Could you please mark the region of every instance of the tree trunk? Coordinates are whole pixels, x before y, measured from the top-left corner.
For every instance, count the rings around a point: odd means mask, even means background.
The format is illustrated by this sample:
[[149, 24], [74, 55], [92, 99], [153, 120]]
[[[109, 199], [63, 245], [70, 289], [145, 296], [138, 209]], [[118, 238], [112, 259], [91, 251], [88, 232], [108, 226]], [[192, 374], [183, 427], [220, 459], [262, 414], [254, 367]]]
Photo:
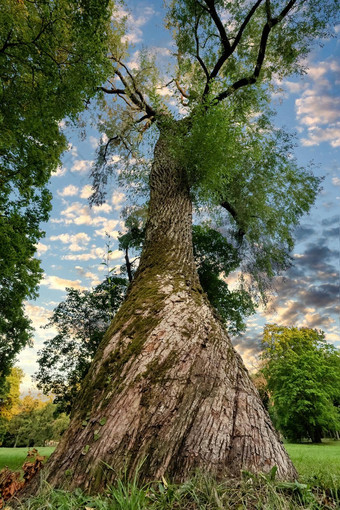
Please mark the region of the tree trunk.
[[296, 477], [296, 472], [276, 432], [242, 361], [232, 346], [230, 340], [200, 286], [193, 257], [192, 240], [192, 205], [184, 172], [176, 164], [168, 148], [167, 136], [162, 134], [156, 145], [155, 158], [150, 177], [151, 190], [146, 238], [140, 265], [127, 297], [113, 321], [100, 346], [73, 410], [70, 426], [47, 465], [47, 481], [54, 486], [80, 487], [92, 491], [103, 489], [118, 476], [121, 469], [131, 476], [139, 465], [141, 479], [145, 481], [158, 479], [162, 476], [178, 481], [185, 480], [197, 467], [218, 477], [227, 475], [240, 476], [242, 469], [267, 472], [276, 464], [279, 478], [290, 479]]
[[322, 428], [318, 426], [314, 426], [316, 427], [312, 427], [311, 432], [311, 437], [312, 443], [320, 444], [322, 441]]

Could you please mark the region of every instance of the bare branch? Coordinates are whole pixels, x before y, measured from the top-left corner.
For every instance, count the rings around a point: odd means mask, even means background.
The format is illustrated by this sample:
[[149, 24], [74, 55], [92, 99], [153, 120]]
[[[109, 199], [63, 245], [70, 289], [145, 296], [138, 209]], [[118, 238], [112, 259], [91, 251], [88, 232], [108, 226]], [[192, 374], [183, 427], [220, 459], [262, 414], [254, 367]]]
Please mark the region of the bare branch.
[[107, 155], [108, 149], [110, 144], [115, 141], [115, 142], [119, 142], [120, 140], [120, 138], [117, 134], [116, 136], [109, 138], [109, 139], [105, 145], [105, 147], [103, 155], [103, 159], [106, 165], [107, 161]]
[[190, 97], [184, 90], [181, 86], [177, 78], [176, 80], [174, 80], [175, 83], [178, 90], [184, 98], [189, 99], [190, 99]]
[[[241, 26], [237, 34], [233, 44], [232, 43], [230, 54], [232, 54], [238, 45], [241, 39], [244, 32], [251, 19], [262, 2], [264, 0], [258, 0], [250, 10], [244, 21]], [[270, 0], [266, 0], [266, 4], [269, 3], [270, 5]]]
[[208, 94], [211, 80], [217, 77], [219, 72], [226, 61], [230, 57], [237, 47], [248, 24], [263, 0], [257, 0], [257, 1], [248, 13], [237, 34], [232, 45], [231, 46], [228, 39], [228, 47], [224, 46], [224, 50], [217, 61], [211, 74], [208, 80], [207, 84], [203, 93], [203, 98]]
[[144, 121], [145, 120], [149, 119], [149, 116], [146, 114], [144, 115], [136, 121], [136, 124], [138, 124]]
[[96, 89], [99, 90], [100, 90], [108, 94], [115, 94], [117, 95], [122, 94], [126, 94], [125, 89], [113, 88], [109, 89], [105, 87], [101, 86]]
[[196, 45], [196, 54], [195, 56], [199, 63], [200, 63], [201, 67], [205, 74], [207, 79], [207, 83], [209, 81], [210, 77], [208, 70], [203, 60], [200, 55], [199, 50], [199, 42], [198, 29], [200, 18], [200, 16], [197, 16], [195, 22], [194, 33]]
[[224, 26], [221, 19], [218, 14], [215, 7], [215, 3], [214, 0], [204, 0], [208, 8], [208, 12], [209, 12], [217, 28], [220, 35], [221, 43], [226, 53], [230, 51], [230, 43]]
[[289, 12], [294, 6], [297, 0], [291, 0], [276, 18], [272, 18], [271, 20], [272, 26], [273, 26], [280, 22]]
[[241, 243], [246, 233], [243, 228], [239, 225], [239, 220], [238, 215], [236, 211], [230, 203], [226, 201], [222, 201], [220, 205], [229, 212], [231, 216], [232, 216], [236, 223], [239, 228], [237, 234], [237, 238], [240, 243]]
[[247, 77], [242, 78], [237, 81], [233, 84], [226, 90], [216, 96], [215, 101], [219, 102], [229, 96], [237, 90], [242, 87], [252, 84], [256, 83], [261, 71], [265, 56], [267, 45], [269, 35], [273, 27], [277, 25], [291, 10], [295, 4], [297, 0], [290, 0], [285, 7], [277, 17], [268, 19], [268, 1], [267, 4], [267, 21], [263, 27], [258, 53], [255, 66], [253, 73]]
[[120, 71], [116, 70], [116, 73], [119, 77], [126, 88], [128, 93], [127, 94], [131, 99], [139, 108], [147, 113], [149, 117], [154, 117], [156, 114], [155, 110], [147, 103], [145, 98], [138, 88], [133, 75], [126, 65], [119, 61], [118, 63], [124, 68], [128, 75], [131, 81], [133, 88], [133, 92]]

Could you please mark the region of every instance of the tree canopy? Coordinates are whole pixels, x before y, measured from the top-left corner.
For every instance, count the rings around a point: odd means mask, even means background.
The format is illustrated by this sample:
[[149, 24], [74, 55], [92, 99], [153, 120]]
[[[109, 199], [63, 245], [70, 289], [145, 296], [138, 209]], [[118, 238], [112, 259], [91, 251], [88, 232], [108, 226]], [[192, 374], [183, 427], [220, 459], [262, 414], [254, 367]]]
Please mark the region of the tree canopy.
[[57, 169], [61, 155], [68, 146], [61, 124], [66, 118], [71, 122], [76, 121], [78, 112], [84, 109], [88, 101], [96, 93], [96, 88], [107, 76], [108, 65], [107, 52], [107, 40], [111, 29], [109, 0], [59, 0], [51, 2], [44, 0], [24, 0], [20, 1], [4, 0], [0, 7], [0, 225], [1, 233], [0, 266], [0, 380], [8, 373], [17, 352], [29, 342], [32, 332], [30, 322], [24, 312], [23, 300], [35, 297], [39, 281], [43, 275], [39, 262], [35, 257], [37, 244], [43, 235], [40, 224], [48, 219], [51, 197], [47, 187], [50, 176]]
[[340, 415], [337, 403], [340, 397], [340, 351], [332, 345], [328, 344], [322, 331], [307, 328], [287, 327], [282, 327], [272, 324], [265, 327], [262, 341], [264, 366], [261, 371], [265, 376], [267, 388], [272, 406], [268, 405], [276, 425], [288, 439], [297, 441], [307, 438], [319, 443], [324, 433], [340, 431]]
[[[206, 207], [210, 214], [224, 223], [224, 231], [229, 241], [238, 250], [241, 270], [251, 276], [249, 291], [265, 300], [271, 278], [289, 267], [295, 227], [314, 201], [321, 183], [309, 170], [299, 166], [293, 155], [294, 140], [289, 134], [274, 125], [270, 102], [275, 78], [282, 79], [291, 74], [304, 72], [304, 59], [316, 39], [330, 34], [329, 19], [338, 13], [337, 2], [272, 1], [238, 2], [204, 0], [184, 1], [167, 2], [166, 25], [173, 32], [175, 45], [171, 71], [162, 75], [153, 52], [140, 51], [138, 66], [131, 70], [127, 64], [129, 49], [125, 39], [111, 48], [112, 76], [102, 88], [100, 127], [103, 136], [96, 165], [92, 172], [94, 189], [93, 202], [105, 201], [105, 186], [109, 176], [119, 166], [119, 179], [135, 191], [144, 190], [151, 164], [146, 147], [152, 147], [159, 132], [166, 130], [168, 145], [177, 162], [185, 168], [188, 185], [197, 208]], [[123, 170], [121, 157], [127, 163]]]

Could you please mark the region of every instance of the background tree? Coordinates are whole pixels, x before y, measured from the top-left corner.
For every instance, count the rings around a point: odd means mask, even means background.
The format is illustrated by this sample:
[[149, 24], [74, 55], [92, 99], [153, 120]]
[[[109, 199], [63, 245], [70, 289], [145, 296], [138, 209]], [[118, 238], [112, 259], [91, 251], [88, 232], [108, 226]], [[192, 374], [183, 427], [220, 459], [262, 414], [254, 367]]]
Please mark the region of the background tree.
[[[114, 465], [117, 472], [124, 467], [129, 477], [146, 457], [139, 473], [144, 480], [156, 479], [163, 475], [182, 480], [197, 466], [217, 476], [224, 476], [226, 471], [239, 477], [242, 469], [267, 472], [275, 464], [280, 478], [295, 478], [296, 474], [240, 358], [235, 352], [223, 326], [211, 307], [200, 285], [193, 256], [192, 235], [192, 205], [204, 205], [211, 210], [220, 208], [228, 218], [230, 243], [235, 245], [243, 258], [242, 268], [252, 275], [252, 288], [264, 296], [268, 279], [288, 265], [295, 226], [314, 201], [320, 182], [295, 162], [290, 138], [272, 125], [268, 106], [273, 76], [283, 78], [300, 70], [313, 39], [328, 35], [327, 23], [336, 19], [339, 9], [336, 1], [262, 0], [233, 2], [221, 0], [182, 0], [168, 3], [167, 25], [174, 35], [176, 62], [173, 67], [172, 80], [161, 78], [151, 56], [141, 51], [138, 69], [128, 69], [127, 37], [109, 47], [112, 76], [101, 89], [103, 111], [99, 127], [109, 140], [101, 146], [93, 176], [97, 200], [104, 198], [101, 185], [107, 181], [108, 162], [117, 151], [131, 163], [138, 160], [138, 144], [143, 151], [150, 135], [154, 158], [149, 168], [150, 195], [144, 245], [139, 266], [127, 296], [100, 345], [73, 409], [70, 426], [47, 466], [47, 481], [53, 485], [63, 484], [66, 469], [71, 471], [70, 487], [81, 486], [91, 490], [105, 487], [117, 475], [103, 466]], [[169, 84], [185, 112], [182, 116], [158, 89]], [[136, 167], [119, 173], [136, 181]]]
[[10, 375], [6, 376], [6, 381], [2, 388], [2, 392], [0, 395], [0, 417], [8, 420], [12, 418], [18, 411], [18, 407], [20, 395], [20, 387], [24, 374], [22, 370], [18, 367], [12, 367]]
[[20, 1], [3, 0], [0, 7], [0, 225], [1, 235], [0, 258], [0, 386], [9, 372], [19, 350], [30, 342], [32, 331], [30, 322], [24, 312], [23, 300], [35, 297], [42, 274], [39, 261], [35, 257], [37, 244], [44, 234], [40, 228], [40, 223], [48, 219], [51, 198], [47, 185], [52, 172], [56, 171], [61, 155], [67, 148], [67, 141], [61, 128], [61, 121], [67, 117], [70, 122], [76, 122], [78, 113], [84, 109], [89, 98], [93, 96], [97, 86], [107, 77], [108, 63], [106, 56], [110, 23], [108, 5], [110, 0], [58, 0], [53, 2], [24, 0]]
[[55, 327], [58, 332], [56, 336], [44, 342], [44, 346], [38, 354], [39, 369], [35, 376], [39, 388], [47, 395], [52, 393], [55, 397], [54, 401], [60, 410], [68, 412], [79, 390], [81, 383], [85, 376], [96, 351], [111, 321], [112, 317], [118, 309], [125, 295], [127, 283], [124, 277], [109, 276], [104, 282], [98, 285], [91, 291], [81, 291], [71, 288], [67, 289], [67, 298], [55, 308], [46, 328]]
[[308, 438], [313, 442], [319, 443], [325, 432], [340, 430], [340, 414], [338, 406], [334, 405], [340, 394], [340, 351], [326, 342], [323, 332], [314, 329], [290, 327], [281, 327], [274, 324], [265, 326], [262, 343], [263, 347], [262, 359], [266, 362], [261, 371], [266, 378], [271, 404], [270, 409], [276, 425], [289, 440], [298, 441]]
[[43, 400], [38, 397], [32, 397], [32, 395], [27, 395], [20, 400], [17, 413], [8, 421], [5, 433], [2, 442], [2, 446], [7, 447], [21, 447], [44, 446], [46, 441], [58, 441], [69, 424], [69, 417], [64, 413], [59, 413], [56, 405], [52, 404], [51, 398]]
[[0, 447], [7, 430], [9, 422], [19, 411], [20, 385], [24, 374], [22, 370], [17, 367], [13, 367], [9, 375], [5, 378], [5, 382], [0, 387]]

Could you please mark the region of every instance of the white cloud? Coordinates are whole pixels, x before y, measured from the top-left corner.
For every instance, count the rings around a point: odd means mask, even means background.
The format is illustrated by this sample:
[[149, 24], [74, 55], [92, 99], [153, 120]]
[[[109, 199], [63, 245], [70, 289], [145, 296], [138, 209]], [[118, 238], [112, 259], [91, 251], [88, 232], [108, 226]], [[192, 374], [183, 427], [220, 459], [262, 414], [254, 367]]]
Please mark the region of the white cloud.
[[302, 138], [301, 141], [302, 145], [307, 146], [313, 146], [318, 145], [322, 142], [328, 142], [331, 146], [335, 148], [340, 146], [340, 123], [336, 123], [338, 125], [325, 128], [315, 127], [308, 129], [308, 138]]
[[105, 224], [99, 229], [95, 230], [95, 234], [105, 239], [107, 234], [109, 234], [113, 239], [117, 239], [117, 238], [119, 234], [118, 230], [115, 230], [116, 226], [121, 223], [120, 221], [116, 220], [107, 220]]
[[65, 167], [59, 166], [56, 171], [52, 173], [52, 177], [61, 177], [65, 175], [67, 171], [67, 168]]
[[73, 166], [71, 167], [71, 171], [74, 172], [78, 172], [82, 174], [84, 174], [88, 172], [92, 164], [92, 162], [88, 160], [75, 160]]
[[101, 211], [95, 208], [90, 209], [90, 207], [79, 202], [74, 202], [65, 209], [61, 213], [62, 218], [58, 219], [52, 219], [51, 221], [54, 223], [59, 223], [80, 225], [99, 226], [103, 224], [107, 221], [107, 218], [103, 216], [95, 216]]
[[336, 147], [340, 146], [340, 98], [331, 94], [331, 92], [340, 79], [340, 64], [334, 59], [329, 59], [316, 65], [310, 64], [307, 75], [311, 80], [307, 88], [299, 99], [295, 101], [297, 117], [301, 125], [307, 129], [307, 135], [301, 139], [304, 146], [313, 146], [318, 145], [322, 142], [328, 142], [332, 147]]
[[57, 191], [58, 195], [63, 196], [74, 196], [78, 194], [79, 190], [80, 189], [76, 186], [72, 185], [68, 185], [61, 191]]
[[333, 179], [332, 177], [332, 182], [334, 186], [340, 186], [340, 178], [338, 177], [334, 177]]
[[101, 281], [96, 274], [90, 271], [86, 271], [82, 266], [75, 266], [75, 268], [81, 276], [91, 280], [91, 286], [95, 286], [99, 284]]
[[89, 141], [92, 147], [95, 149], [97, 148], [99, 141], [99, 139], [93, 136], [90, 136], [89, 139]]
[[68, 151], [71, 155], [71, 156], [75, 158], [78, 157], [78, 152], [77, 147], [70, 143], [69, 143], [68, 147]]
[[33, 305], [30, 303], [26, 302], [25, 305], [25, 311], [28, 316], [32, 320], [34, 328], [38, 329], [39, 328], [47, 323], [51, 315], [51, 311], [41, 306]]
[[108, 160], [107, 164], [114, 164], [120, 161], [121, 159], [122, 158], [118, 155], [112, 155]]
[[143, 7], [143, 14], [139, 16], [133, 16], [130, 12], [123, 9], [118, 10], [118, 13], [115, 13], [117, 17], [126, 18], [127, 22], [127, 33], [123, 36], [122, 40], [134, 44], [142, 41], [143, 37], [143, 32], [141, 27], [145, 25], [155, 13], [154, 9], [150, 6]]
[[308, 90], [309, 94], [305, 93], [302, 97], [296, 100], [296, 110], [301, 123], [310, 126], [315, 126], [333, 123], [340, 119], [340, 98], [336, 98], [329, 95], [317, 96], [312, 90]]
[[114, 192], [112, 196], [111, 203], [115, 206], [115, 210], [119, 210], [122, 206], [122, 201], [123, 203], [126, 198], [126, 196], [123, 192], [115, 191]]
[[[102, 259], [107, 258], [107, 253], [105, 249], [101, 248], [92, 248], [90, 252], [89, 253], [81, 254], [72, 254], [66, 255], [62, 257], [64, 260], [78, 260], [85, 261], [98, 259], [98, 258]], [[109, 258], [110, 260], [114, 260], [122, 258], [122, 253], [120, 250], [116, 250], [109, 254]]]
[[58, 277], [59, 276], [50, 276], [44, 275], [44, 277], [42, 281], [41, 280], [41, 285], [44, 285], [51, 289], [65, 291], [66, 286], [67, 287], [71, 287], [76, 289], [77, 290], [84, 290], [84, 288], [81, 284], [81, 280], [70, 280]]
[[93, 189], [91, 185], [85, 185], [82, 189], [80, 195], [80, 197], [84, 199], [88, 199], [92, 194], [94, 190]]
[[287, 80], [285, 80], [283, 84], [288, 90], [290, 93], [294, 93], [295, 94], [300, 92], [304, 89], [306, 85], [301, 82], [294, 82]]
[[108, 204], [106, 203], [104, 203], [100, 205], [96, 205], [92, 207], [93, 210], [95, 214], [102, 213], [108, 213], [112, 211], [112, 207]]
[[38, 241], [37, 248], [37, 255], [39, 256], [44, 253], [46, 253], [46, 251], [50, 249], [50, 245], [47, 245], [43, 243], [39, 242]]
[[51, 236], [50, 239], [52, 241], [60, 241], [64, 244], [69, 244], [68, 249], [71, 251], [81, 251], [86, 249], [86, 247], [90, 240], [90, 237], [85, 233], [78, 233], [73, 235], [67, 234], [62, 234], [55, 236]]

